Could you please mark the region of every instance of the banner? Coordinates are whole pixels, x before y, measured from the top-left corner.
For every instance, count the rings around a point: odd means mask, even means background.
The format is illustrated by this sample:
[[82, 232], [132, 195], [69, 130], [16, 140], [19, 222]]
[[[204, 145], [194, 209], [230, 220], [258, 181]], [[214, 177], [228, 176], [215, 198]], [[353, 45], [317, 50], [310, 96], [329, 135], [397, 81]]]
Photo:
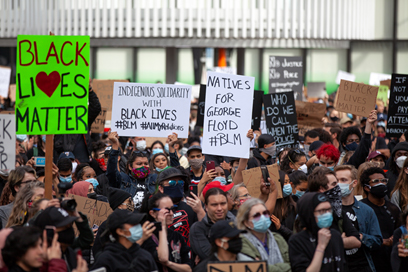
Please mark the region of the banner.
[[11, 68], [9, 67], [0, 66], [0, 96], [6, 98], [8, 97], [9, 85], [10, 82]]
[[16, 146], [15, 120], [15, 114], [0, 114], [0, 169], [3, 170], [8, 169], [6, 170], [11, 170], [15, 168]]
[[254, 130], [258, 130], [260, 129], [260, 125], [262, 114], [263, 97], [264, 93], [263, 91], [254, 91], [253, 103], [252, 116], [251, 128]]
[[[253, 168], [246, 170], [242, 171], [243, 178], [243, 182], [246, 186], [251, 197], [259, 197], [260, 193], [260, 186], [262, 175], [261, 168], [259, 167], [255, 167], [257, 168]], [[281, 184], [279, 180], [279, 168], [277, 164], [272, 164], [274, 165], [268, 165], [267, 167], [269, 174], [271, 180], [275, 183], [276, 189], [278, 193], [278, 198], [282, 198], [283, 197], [282, 193]]]
[[342, 112], [354, 114], [358, 116], [369, 117], [370, 112], [375, 109], [376, 99], [377, 99], [378, 87], [367, 85], [365, 84], [342, 80], [336, 95], [334, 106], [337, 110]]
[[105, 124], [106, 120], [107, 108], [102, 107], [101, 111], [91, 126], [91, 132], [94, 133], [102, 133], [104, 132]]
[[353, 74], [340, 70], [339, 69], [336, 79], [336, 84], [340, 84], [341, 80], [354, 81], [355, 81], [356, 76]]
[[210, 272], [243, 272], [241, 271], [248, 272], [268, 272], [268, 267], [266, 261], [249, 261], [251, 262], [243, 261], [236, 261], [232, 262], [213, 262], [215, 263], [209, 262], [207, 265], [207, 271]]
[[408, 75], [400, 74], [392, 74], [391, 86], [390, 93], [390, 101], [388, 113], [388, 119], [387, 123], [386, 134], [388, 138], [393, 137], [398, 137], [407, 130], [408, 126]]
[[191, 98], [191, 85], [149, 84], [115, 82], [112, 102], [112, 116], [111, 127], [112, 131], [117, 131], [119, 135], [124, 136], [157, 137], [165, 137], [174, 132], [178, 134], [179, 138], [188, 138]]
[[267, 129], [267, 133], [275, 137], [277, 147], [298, 147], [298, 128], [296, 110], [295, 102], [293, 92], [286, 92], [284, 93], [277, 93], [264, 95], [264, 99], [265, 117]]
[[254, 77], [241, 76], [222, 73], [207, 72], [207, 81], [205, 105], [205, 111], [202, 148], [204, 154], [208, 154], [233, 157], [245, 158], [249, 158], [250, 139], [246, 137], [248, 131], [251, 127], [252, 105], [254, 89]]
[[297, 117], [298, 129], [300, 136], [304, 136], [306, 132], [315, 128], [322, 128], [322, 118], [324, 117], [326, 109], [326, 105], [321, 103], [312, 103], [300, 101], [295, 101]]
[[88, 102], [90, 36], [47, 36], [18, 35], [17, 42], [17, 76], [16, 81], [17, 93], [15, 110], [17, 134], [39, 135], [44, 134], [88, 134]]
[[92, 82], [92, 86], [93, 90], [97, 95], [102, 107], [107, 109], [106, 116], [106, 120], [111, 120], [112, 110], [112, 106], [113, 88], [114, 82], [130, 82], [127, 80], [105, 80], [93, 79]]
[[206, 88], [206, 85], [202, 84], [200, 86], [200, 90], [198, 102], [197, 119], [196, 126], [198, 126], [203, 127], [205, 107]]
[[280, 93], [284, 92], [293, 91], [294, 93], [295, 100], [302, 100], [303, 98], [302, 87], [303, 89], [303, 64], [302, 57], [285, 57], [269, 56], [269, 93]]

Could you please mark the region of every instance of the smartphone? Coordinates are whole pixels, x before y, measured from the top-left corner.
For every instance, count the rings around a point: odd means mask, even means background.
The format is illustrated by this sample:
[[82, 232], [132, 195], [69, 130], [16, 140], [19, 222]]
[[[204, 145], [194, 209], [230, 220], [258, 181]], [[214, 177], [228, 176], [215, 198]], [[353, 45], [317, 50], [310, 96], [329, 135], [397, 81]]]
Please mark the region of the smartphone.
[[207, 171], [211, 170], [215, 170], [215, 162], [213, 161], [207, 161], [206, 163], [206, 167]]
[[94, 224], [92, 228], [92, 230], [98, 229], [100, 227], [98, 225]]
[[46, 233], [47, 237], [47, 244], [49, 248], [52, 244], [53, 239], [55, 232], [56, 229], [55, 226], [45, 226]]
[[34, 166], [37, 167], [45, 167], [45, 157], [34, 157]]
[[268, 181], [269, 176], [270, 178], [268, 170], [266, 166], [261, 166], [261, 170], [264, 181], [266, 186], [270, 186], [270, 183]]

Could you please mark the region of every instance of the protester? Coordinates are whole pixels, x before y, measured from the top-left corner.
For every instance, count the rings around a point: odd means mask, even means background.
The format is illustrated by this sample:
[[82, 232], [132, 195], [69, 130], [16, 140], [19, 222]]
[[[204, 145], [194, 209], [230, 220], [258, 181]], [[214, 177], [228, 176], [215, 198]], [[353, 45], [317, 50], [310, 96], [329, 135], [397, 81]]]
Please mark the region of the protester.
[[321, 146], [317, 152], [316, 156], [318, 160], [319, 166], [323, 166], [328, 168], [333, 171], [335, 166], [337, 165], [340, 155], [339, 151], [332, 145], [330, 144], [325, 144]]
[[90, 165], [94, 170], [97, 176], [98, 176], [106, 172], [107, 168], [107, 160], [105, 160], [105, 152], [106, 146], [105, 142], [102, 141], [92, 142], [91, 155], [91, 159], [89, 162]]
[[408, 226], [408, 208], [406, 208], [402, 214], [401, 212], [401, 221], [402, 225], [394, 231], [393, 238], [393, 246], [391, 255], [391, 259], [392, 271], [399, 272], [408, 271], [408, 249], [407, 244]]
[[274, 159], [273, 158], [276, 154], [276, 150], [275, 139], [274, 137], [268, 134], [262, 134], [262, 135], [258, 137], [257, 142], [258, 140], [258, 148], [254, 149], [253, 150], [253, 157], [249, 159], [247, 167], [249, 169], [263, 165], [270, 165], [274, 163]]
[[71, 160], [68, 158], [63, 158], [59, 159], [57, 164], [58, 170], [59, 181], [63, 183], [72, 183], [73, 181], [72, 177], [73, 169]]
[[385, 161], [389, 158], [385, 156], [385, 155], [378, 151], [372, 151], [367, 158], [367, 161], [372, 162], [377, 162], [379, 164], [379, 168], [384, 168], [385, 164]]
[[309, 157], [307, 158], [311, 158], [309, 151], [310, 151], [310, 147], [312, 143], [320, 140], [318, 132], [314, 130], [310, 130], [306, 132], [304, 136], [305, 140], [304, 143], [304, 147], [303, 147], [305, 154]]
[[308, 187], [308, 183], [306, 174], [302, 171], [297, 170], [289, 174], [290, 183], [292, 188], [292, 198], [296, 203], [300, 197], [301, 198], [306, 191]]
[[205, 157], [202, 153], [202, 148], [198, 145], [193, 145], [188, 148], [187, 155], [188, 160], [190, 165], [189, 172], [190, 172], [191, 186], [190, 191], [191, 191], [198, 196], [198, 185], [202, 179], [202, 182], [207, 182], [213, 179], [215, 176], [213, 169], [207, 172], [203, 163], [204, 163]]
[[307, 174], [307, 167], [306, 162], [307, 162], [305, 154], [299, 149], [291, 149], [288, 153], [283, 159], [280, 164], [280, 169], [288, 174], [292, 173], [293, 171], [298, 170], [302, 171]]
[[401, 142], [396, 145], [392, 151], [392, 152], [391, 156], [387, 165], [387, 169], [389, 169], [386, 174], [386, 176], [388, 179], [387, 188], [388, 186], [388, 194], [387, 194], [389, 197], [395, 186], [399, 175], [406, 159], [408, 156], [408, 142]]
[[234, 185], [229, 192], [229, 193], [231, 197], [230, 197], [233, 203], [233, 206], [231, 212], [236, 216], [241, 205], [246, 201], [251, 198], [251, 196], [245, 184], [241, 183], [241, 184]]
[[391, 203], [392, 203], [399, 207], [400, 210], [403, 211], [406, 209], [408, 202], [408, 159], [406, 159], [400, 172], [398, 179], [392, 192], [391, 193]]

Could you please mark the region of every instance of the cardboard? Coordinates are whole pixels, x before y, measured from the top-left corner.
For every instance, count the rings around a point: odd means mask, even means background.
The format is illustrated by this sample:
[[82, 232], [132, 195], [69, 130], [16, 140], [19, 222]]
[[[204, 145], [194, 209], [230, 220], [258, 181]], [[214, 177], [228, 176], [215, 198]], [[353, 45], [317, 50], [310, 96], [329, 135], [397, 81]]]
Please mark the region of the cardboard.
[[396, 137], [400, 137], [408, 128], [408, 75], [402, 74], [392, 74], [392, 77], [390, 93], [390, 101], [388, 113], [388, 117], [386, 131], [387, 138]]
[[269, 56], [269, 93], [277, 93], [293, 91], [294, 93], [295, 100], [302, 100], [303, 98], [302, 87], [303, 89], [303, 62], [302, 57], [287, 57]]
[[252, 109], [252, 104], [254, 93], [254, 77], [241, 76], [222, 73], [207, 72], [207, 80], [204, 123], [203, 131], [202, 148], [204, 154], [243, 158], [249, 158], [250, 144], [250, 139], [246, 137], [248, 131], [251, 127]]
[[192, 86], [186, 85], [150, 84], [115, 82], [112, 104], [112, 114], [111, 127], [113, 131], [117, 131], [119, 135], [123, 136], [158, 137], [166, 137], [173, 132], [177, 133], [180, 138], [187, 138], [189, 130], [190, 103]]
[[389, 89], [391, 86], [391, 79], [386, 79], [388, 80], [384, 80], [380, 81], [380, 85], [387, 86], [388, 86]]
[[[248, 190], [250, 195], [253, 197], [258, 197], [260, 194], [260, 186], [262, 175], [261, 168], [259, 167], [255, 167], [257, 168], [253, 168], [246, 170], [242, 171], [243, 178], [243, 182], [246, 186]], [[283, 198], [281, 184], [279, 181], [279, 168], [277, 164], [274, 164], [272, 165], [267, 166], [270, 178], [275, 183], [276, 189], [278, 193], [278, 198]]]
[[336, 97], [334, 106], [338, 111], [348, 113], [354, 114], [358, 116], [362, 116], [368, 118], [371, 111], [375, 109], [376, 100], [379, 87], [367, 85], [365, 84], [342, 80], [339, 87]]
[[129, 80], [107, 80], [93, 79], [92, 82], [92, 88], [93, 90], [97, 95], [101, 104], [101, 107], [106, 108], [107, 108], [106, 119], [107, 120], [111, 120], [112, 110], [112, 106], [113, 88], [114, 82], [129, 82]]
[[207, 271], [210, 272], [264, 272], [268, 272], [268, 268], [267, 263], [266, 261], [252, 261], [248, 262], [244, 261], [236, 261], [234, 262], [209, 262], [207, 265]]
[[319, 103], [312, 103], [299, 101], [295, 101], [298, 127], [299, 135], [303, 137], [306, 132], [315, 128], [322, 128], [322, 118], [324, 117], [326, 109], [326, 105]]
[[8, 97], [9, 87], [11, 73], [11, 69], [10, 67], [0, 66], [0, 96], [3, 97]]
[[326, 90], [326, 83], [324, 82], [308, 82], [307, 85], [307, 97], [310, 98], [324, 98], [327, 93]]
[[12, 102], [15, 102], [16, 100], [16, 84], [10, 84], [9, 89], [9, 97]]
[[48, 135], [57, 134], [88, 134], [88, 103], [90, 48], [90, 36], [83, 36], [17, 35], [17, 50], [16, 105], [15, 109], [17, 134], [39, 135], [44, 134]]
[[103, 133], [104, 131], [106, 119], [107, 108], [104, 108], [102, 107], [101, 111], [91, 126], [91, 132], [94, 133]]
[[10, 170], [15, 169], [16, 145], [15, 121], [15, 114], [0, 114], [0, 170]]

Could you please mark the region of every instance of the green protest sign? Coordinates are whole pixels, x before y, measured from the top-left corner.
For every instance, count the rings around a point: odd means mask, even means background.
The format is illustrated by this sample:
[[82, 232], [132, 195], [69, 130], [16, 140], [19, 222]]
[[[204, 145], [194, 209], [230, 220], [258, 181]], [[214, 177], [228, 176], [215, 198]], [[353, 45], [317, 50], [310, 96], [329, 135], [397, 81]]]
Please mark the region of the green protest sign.
[[389, 87], [388, 86], [380, 85], [379, 87], [378, 96], [377, 94], [377, 99], [379, 99], [383, 101], [385, 106], [387, 106], [388, 96], [389, 91]]
[[15, 109], [17, 134], [27, 134], [31, 135], [46, 134], [83, 134], [88, 133], [88, 98], [89, 72], [90, 40], [89, 36], [51, 36], [29, 35], [18, 35], [17, 42], [17, 65], [16, 88], [16, 105]]

